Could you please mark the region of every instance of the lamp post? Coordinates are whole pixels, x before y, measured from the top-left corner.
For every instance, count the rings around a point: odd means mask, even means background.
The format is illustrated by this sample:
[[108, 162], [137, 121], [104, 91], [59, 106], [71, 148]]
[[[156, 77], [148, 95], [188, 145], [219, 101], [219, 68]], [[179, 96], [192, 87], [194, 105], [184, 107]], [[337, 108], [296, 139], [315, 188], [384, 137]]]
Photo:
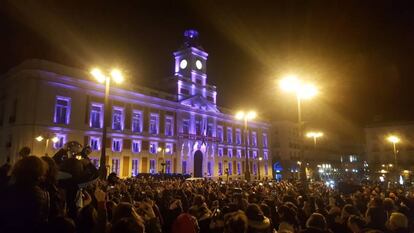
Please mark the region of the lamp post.
[[55, 136], [51, 137], [49, 134], [44, 137], [41, 135], [39, 135], [39, 136], [35, 138], [38, 142], [43, 142], [41, 141], [45, 140], [45, 145], [44, 154], [47, 156], [48, 155], [47, 152], [49, 145], [49, 140], [52, 140], [53, 143], [55, 143], [59, 141], [59, 138]]
[[[302, 100], [310, 99], [315, 96], [318, 92], [317, 87], [312, 84], [308, 83], [304, 83], [295, 76], [294, 75], [290, 75], [280, 80], [280, 88], [284, 91], [289, 92], [293, 92], [296, 96], [297, 105], [298, 121], [298, 126], [300, 145], [299, 144], [300, 150], [300, 159], [303, 160], [303, 152], [304, 148], [303, 147], [302, 117], [301, 106]], [[303, 181], [306, 182], [306, 176], [305, 171], [301, 171], [301, 176]], [[299, 170], [305, 170], [303, 165]]]
[[166, 165], [164, 157], [165, 157], [165, 152], [169, 153], [171, 151], [169, 150], [171, 149], [167, 148], [158, 147], [157, 150], [158, 152], [162, 152], [162, 163], [160, 164], [162, 168], [161, 173], [164, 174], [164, 173], [165, 169], [164, 171]]
[[263, 158], [262, 157], [258, 157], [260, 158], [257, 160], [259, 160], [258, 165], [258, 180], [261, 180], [261, 173], [260, 172], [261, 162]]
[[397, 152], [396, 144], [400, 142], [400, 138], [394, 135], [391, 135], [387, 137], [387, 140], [393, 144], [393, 149], [394, 161], [395, 167], [394, 167], [396, 175], [396, 179], [398, 182], [399, 174], [399, 170], [397, 156], [398, 150]]
[[316, 150], [317, 140], [317, 139], [323, 136], [323, 133], [321, 132], [308, 132], [306, 135], [306, 137], [311, 138], [313, 138], [314, 143], [314, 147]]
[[235, 117], [239, 120], [244, 120], [245, 141], [245, 161], [246, 165], [245, 174], [245, 180], [250, 181], [250, 171], [249, 167], [248, 148], [247, 142], [248, 138], [248, 131], [247, 133], [248, 127], [248, 122], [249, 120], [253, 120], [257, 116], [256, 112], [252, 111], [250, 111], [247, 113], [241, 111], [237, 113]]
[[108, 120], [109, 102], [108, 100], [109, 96], [110, 86], [111, 80], [118, 84], [123, 82], [124, 78], [120, 70], [114, 69], [108, 74], [110, 75], [106, 75], [98, 68], [93, 68], [90, 73], [99, 83], [105, 83], [104, 105], [104, 109], [103, 122], [101, 151], [100, 162], [100, 166], [99, 168], [102, 179], [106, 179], [107, 172], [106, 163], [106, 140]]

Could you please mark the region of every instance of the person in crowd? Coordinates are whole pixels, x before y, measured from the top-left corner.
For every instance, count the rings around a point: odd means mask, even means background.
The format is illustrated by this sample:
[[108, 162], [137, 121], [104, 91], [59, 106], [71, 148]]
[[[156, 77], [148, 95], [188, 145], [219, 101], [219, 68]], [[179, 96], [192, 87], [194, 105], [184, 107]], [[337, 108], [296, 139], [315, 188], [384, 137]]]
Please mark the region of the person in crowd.
[[408, 221], [407, 217], [403, 214], [401, 213], [395, 212], [391, 214], [389, 219], [387, 223], [387, 227], [390, 233], [409, 233], [408, 225]]
[[316, 213], [312, 213], [306, 222], [306, 229], [302, 230], [301, 233], [328, 233], [330, 232], [327, 227], [327, 223], [325, 218], [322, 214]]
[[362, 233], [366, 231], [366, 225], [367, 225], [365, 220], [361, 217], [356, 215], [351, 215], [348, 219], [348, 223], [347, 223], [349, 230], [353, 233]]
[[249, 204], [246, 210], [246, 214], [248, 221], [248, 232], [251, 233], [271, 233], [272, 231], [272, 226], [269, 218], [265, 217], [263, 213], [258, 204]]

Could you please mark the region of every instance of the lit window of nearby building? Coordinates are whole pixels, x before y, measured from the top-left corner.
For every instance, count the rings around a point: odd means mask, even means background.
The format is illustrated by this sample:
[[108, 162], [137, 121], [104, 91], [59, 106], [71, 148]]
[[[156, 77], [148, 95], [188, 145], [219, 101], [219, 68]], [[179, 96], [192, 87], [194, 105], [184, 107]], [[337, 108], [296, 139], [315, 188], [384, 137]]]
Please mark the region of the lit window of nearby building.
[[217, 137], [219, 141], [219, 142], [223, 142], [223, 128], [222, 126], [218, 126], [217, 129]]
[[171, 169], [171, 160], [166, 160], [165, 163], [165, 171], [168, 175], [169, 174], [172, 172]]
[[196, 135], [201, 135], [201, 129], [202, 131], [201, 127], [202, 129], [201, 123], [202, 125], [201, 121], [196, 121], [195, 124], [196, 131]]
[[103, 124], [103, 104], [93, 103], [91, 104], [90, 113], [90, 127], [95, 128], [102, 128]]
[[269, 152], [265, 151], [264, 150], [263, 155], [264, 160], [268, 160], [268, 153]]
[[153, 112], [150, 116], [150, 134], [158, 134], [159, 130], [159, 115], [157, 114], [153, 114]]
[[151, 174], [155, 174], [156, 172], [156, 168], [155, 161], [156, 160], [152, 159], [150, 161], [150, 172]]
[[232, 162], [228, 162], [228, 174], [231, 175], [232, 175]]
[[241, 150], [239, 148], [236, 153], [237, 153], [237, 158], [241, 158]]
[[252, 132], [252, 146], [257, 146], [257, 133], [256, 132]]
[[182, 122], [182, 128], [183, 134], [187, 134], [188, 136], [189, 132], [189, 121], [188, 119], [184, 119]]
[[137, 159], [132, 159], [132, 166], [131, 175], [134, 177], [138, 175], [139, 173], [139, 160]]
[[211, 163], [209, 160], [207, 163], [207, 175], [210, 176], [212, 175], [212, 170]]
[[133, 153], [137, 153], [141, 152], [141, 141], [139, 140], [133, 140], [132, 143], [132, 148], [131, 148]]
[[220, 177], [223, 173], [222, 168], [222, 162], [218, 162], [218, 174]]
[[113, 107], [112, 118], [112, 129], [115, 130], [123, 130], [124, 124], [124, 109], [120, 107]]
[[96, 151], [100, 150], [101, 145], [100, 142], [100, 137], [95, 137], [91, 136], [90, 139], [90, 143], [89, 141], [90, 146], [93, 151]]
[[66, 141], [66, 135], [62, 134], [57, 134], [56, 136], [58, 140], [53, 144], [55, 145], [53, 145], [55, 149], [59, 149], [63, 147], [65, 145]]
[[232, 128], [227, 128], [227, 143], [231, 144], [232, 142], [232, 136], [233, 138], [232, 132]]
[[122, 150], [122, 139], [118, 138], [113, 138], [112, 141], [112, 151], [115, 152], [121, 152]]
[[236, 144], [239, 145], [241, 144], [241, 133], [240, 129], [236, 129]]
[[99, 159], [97, 158], [90, 158], [91, 162], [95, 167], [96, 168], [98, 169], [99, 167]]
[[237, 175], [241, 175], [241, 164], [239, 161], [237, 164]]
[[187, 161], [183, 160], [185, 161], [182, 161], [182, 174], [187, 174]]
[[143, 112], [134, 110], [132, 113], [132, 115], [131, 128], [132, 132], [137, 133], [141, 133], [143, 126], [142, 128], [143, 120], [142, 113]]
[[56, 97], [55, 108], [54, 119], [54, 123], [61, 124], [69, 124], [70, 114], [71, 103], [71, 99], [68, 97], [64, 97], [58, 96]]
[[173, 132], [174, 124], [173, 117], [170, 116], [165, 118], [165, 136], [173, 136]]
[[267, 135], [265, 132], [263, 135], [263, 147], [266, 148], [268, 147], [268, 140]]
[[255, 176], [257, 173], [257, 164], [255, 163], [253, 163], [253, 172]]
[[173, 152], [173, 143], [167, 143], [165, 144], [166, 150], [166, 152], [164, 153], [168, 154], [172, 154]]
[[112, 161], [112, 167], [111, 171], [117, 174], [118, 175], [119, 175], [120, 165], [120, 160], [117, 158], [113, 158]]
[[221, 157], [223, 156], [223, 148], [218, 148], [218, 156]]
[[207, 127], [207, 136], [209, 137], [213, 137], [213, 124], [211, 123], [209, 123]]
[[228, 157], [231, 158], [232, 158], [233, 154], [233, 149], [228, 149]]
[[151, 154], [155, 154], [157, 153], [158, 143], [156, 142], [150, 142], [150, 146], [149, 151]]

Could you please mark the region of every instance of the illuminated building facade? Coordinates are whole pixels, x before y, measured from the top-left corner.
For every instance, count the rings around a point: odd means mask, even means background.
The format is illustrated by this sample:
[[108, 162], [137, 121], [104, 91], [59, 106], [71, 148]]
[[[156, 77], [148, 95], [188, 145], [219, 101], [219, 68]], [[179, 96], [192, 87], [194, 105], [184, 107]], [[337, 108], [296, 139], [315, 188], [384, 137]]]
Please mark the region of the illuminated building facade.
[[[94, 81], [88, 72], [45, 61], [30, 60], [14, 68], [2, 77], [0, 89], [0, 162], [4, 162], [8, 156], [15, 162], [18, 150], [25, 145], [31, 147], [33, 154], [40, 155], [47, 154], [52, 155], [68, 141], [77, 141], [91, 146], [93, 151], [90, 157], [95, 165], [99, 164], [100, 149], [107, 150], [106, 163], [111, 171], [122, 177], [132, 176], [141, 173], [155, 173], [159, 172], [191, 174], [196, 177], [226, 177], [226, 170], [230, 178], [242, 178], [246, 168], [245, 159], [246, 154], [245, 146], [247, 142], [250, 168], [253, 177], [257, 176], [260, 168], [260, 177], [271, 177], [271, 163], [269, 133], [270, 124], [263, 121], [249, 122], [248, 138], [245, 142], [243, 123], [234, 119], [234, 112], [217, 107], [217, 87], [207, 84], [207, 61], [208, 55], [197, 43], [198, 32], [189, 29], [185, 34], [185, 42], [183, 47], [174, 53], [175, 63], [174, 76], [168, 81], [173, 89], [172, 93], [163, 92], [130, 84], [112, 85], [110, 92], [108, 134], [106, 139], [102, 139], [104, 104], [104, 86]], [[55, 136], [59, 139], [46, 147], [45, 141], [39, 142], [34, 139], [40, 135], [48, 139]], [[101, 148], [101, 140], [106, 140], [107, 148]], [[264, 158], [259, 163], [259, 157]]]

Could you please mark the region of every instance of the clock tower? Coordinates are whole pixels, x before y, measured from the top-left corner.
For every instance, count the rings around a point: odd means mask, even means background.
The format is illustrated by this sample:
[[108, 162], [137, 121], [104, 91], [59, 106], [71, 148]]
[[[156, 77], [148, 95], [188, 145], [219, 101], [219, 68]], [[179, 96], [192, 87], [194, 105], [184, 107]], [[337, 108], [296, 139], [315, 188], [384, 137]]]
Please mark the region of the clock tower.
[[177, 92], [179, 101], [198, 96], [204, 99], [215, 106], [217, 93], [215, 86], [209, 85], [207, 83], [207, 59], [208, 55], [199, 44], [198, 39], [198, 32], [195, 30], [186, 30], [184, 33], [184, 38], [185, 40], [183, 45], [178, 51], [174, 52], [175, 62], [175, 70], [174, 75], [177, 82]]

